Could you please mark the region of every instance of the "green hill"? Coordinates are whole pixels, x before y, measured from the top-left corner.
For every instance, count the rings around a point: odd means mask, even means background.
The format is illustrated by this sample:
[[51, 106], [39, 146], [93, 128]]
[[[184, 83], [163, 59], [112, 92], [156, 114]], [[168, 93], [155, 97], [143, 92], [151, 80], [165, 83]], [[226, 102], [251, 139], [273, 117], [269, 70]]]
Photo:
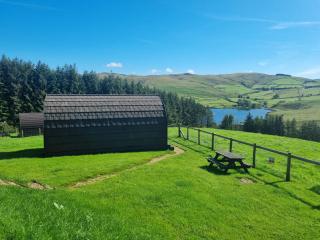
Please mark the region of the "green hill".
[[[236, 106], [240, 96], [245, 99], [258, 106], [263, 106], [273, 109], [275, 113], [282, 114], [289, 119], [296, 117], [298, 121], [311, 120], [315, 120], [320, 121], [320, 110], [318, 106], [320, 103], [320, 80], [315, 80], [282, 74], [272, 75], [257, 73], [235, 73], [233, 74], [209, 75], [177, 74], [141, 76], [114, 74], [120, 77], [129, 79], [136, 82], [141, 82], [151, 86], [170, 91], [172, 91], [184, 96], [193, 96], [199, 102], [205, 105], [219, 108]], [[110, 73], [101, 73], [101, 77]]]
[[[251, 169], [249, 174], [232, 170], [225, 174], [209, 167], [205, 157], [213, 152], [194, 143], [177, 138], [177, 128], [169, 129], [170, 143], [183, 149], [185, 153], [151, 164], [146, 164], [151, 159], [169, 152], [146, 152], [102, 154], [43, 158], [40, 153], [43, 146], [42, 137], [17, 138], [0, 138], [0, 239], [320, 239], [320, 220], [319, 184], [320, 178], [319, 167], [306, 163], [292, 161], [292, 182], [283, 182], [286, 163], [285, 158], [275, 157], [275, 164], [268, 164], [267, 160], [270, 155], [262, 151], [257, 151], [257, 169]], [[285, 151], [317, 160], [320, 155], [320, 143], [288, 138], [241, 132], [218, 130], [221, 134]], [[234, 151], [242, 153], [246, 158], [247, 163], [251, 162], [252, 149], [235, 144]], [[70, 188], [75, 182], [87, 180], [98, 176], [98, 181], [78, 188]], [[30, 181], [34, 183], [49, 184], [53, 189], [42, 190], [29, 188]], [[217, 139], [216, 146], [222, 149], [228, 148], [228, 143]], [[21, 186], [4, 186], [7, 181], [13, 181]]]

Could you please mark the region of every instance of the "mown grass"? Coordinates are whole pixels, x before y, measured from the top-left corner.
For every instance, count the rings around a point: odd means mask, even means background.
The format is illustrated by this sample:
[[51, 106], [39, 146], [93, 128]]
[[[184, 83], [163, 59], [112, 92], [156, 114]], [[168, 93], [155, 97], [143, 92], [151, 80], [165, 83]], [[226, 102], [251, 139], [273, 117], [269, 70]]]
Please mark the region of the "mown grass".
[[[314, 179], [305, 183], [297, 176], [293, 176], [293, 181], [288, 183], [263, 167], [264, 158], [259, 157], [257, 163], [259, 168], [250, 170], [250, 175], [235, 171], [223, 174], [213, 168], [209, 168], [205, 158], [211, 150], [177, 137], [177, 129], [173, 128], [169, 131], [171, 143], [179, 146], [185, 150], [184, 154], [168, 159], [153, 165], [144, 165], [134, 171], [124, 172], [118, 176], [98, 183], [74, 190], [62, 187], [51, 191], [43, 191], [12, 187], [0, 186], [0, 239], [320, 239], [320, 208], [319, 195], [315, 190], [319, 184], [319, 171], [314, 171], [314, 175], [310, 175], [311, 165], [306, 165], [304, 170], [306, 178]], [[254, 140], [283, 149], [286, 140], [291, 150], [296, 150], [310, 157], [316, 157], [319, 153], [319, 144], [293, 139], [280, 138], [272, 136], [258, 135], [227, 131], [221, 133], [247, 140]], [[24, 140], [14, 139], [16, 149], [21, 144], [28, 147]], [[240, 178], [250, 178], [254, 184], [241, 184]], [[247, 152], [249, 161], [249, 151], [236, 146], [235, 149]], [[42, 145], [38, 138], [38, 144], [32, 144], [36, 149]], [[293, 163], [294, 172], [298, 171], [296, 163]], [[12, 169], [11, 177], [18, 178]], [[219, 147], [224, 148], [226, 143], [221, 142]], [[129, 157], [139, 153], [126, 153]], [[30, 169], [35, 164], [30, 161]], [[104, 161], [107, 165], [111, 158]], [[88, 165], [95, 164], [91, 160]], [[8, 164], [11, 160], [4, 160]], [[0, 169], [7, 165], [3, 164]], [[65, 157], [67, 161], [70, 157]]]
[[144, 163], [153, 158], [167, 153], [167, 151], [161, 151], [139, 152], [129, 153], [81, 155], [75, 156], [44, 157], [43, 152], [43, 136], [35, 136], [37, 137], [19, 138], [8, 138], [10, 137], [1, 138], [0, 149], [0, 178], [11, 180], [24, 184], [34, 180], [55, 187], [65, 186], [77, 181], [99, 175], [120, 171], [138, 164]]

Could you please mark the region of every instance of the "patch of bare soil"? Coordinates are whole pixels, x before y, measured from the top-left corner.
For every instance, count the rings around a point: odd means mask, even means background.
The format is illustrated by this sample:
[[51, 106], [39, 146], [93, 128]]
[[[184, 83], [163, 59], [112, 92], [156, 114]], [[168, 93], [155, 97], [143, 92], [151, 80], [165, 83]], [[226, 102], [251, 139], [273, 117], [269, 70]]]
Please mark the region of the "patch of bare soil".
[[240, 178], [240, 183], [243, 184], [253, 184], [254, 182], [254, 181], [248, 178]]
[[102, 181], [106, 179], [111, 178], [118, 175], [119, 173], [115, 174], [102, 175], [92, 178], [81, 181], [76, 183], [71, 186], [71, 188], [77, 188], [87, 185], [92, 184], [97, 182]]
[[171, 156], [174, 156], [182, 154], [184, 151], [181, 149], [177, 147], [174, 147], [174, 154], [168, 154], [158, 157], [152, 159], [148, 162], [145, 164], [151, 165], [163, 160], [166, 159]]
[[0, 179], [0, 186], [16, 186], [20, 187], [20, 185], [19, 185], [14, 182]]
[[27, 184], [28, 188], [42, 190], [50, 190], [53, 188], [48, 185], [40, 183], [34, 180], [31, 182]]
[[28, 186], [21, 185], [16, 183], [12, 181], [0, 179], [0, 186], [7, 186], [24, 187], [33, 189], [44, 190], [49, 190], [54, 189], [51, 186], [44, 184], [38, 182], [34, 180], [31, 182], [26, 185]]
[[[82, 181], [77, 182], [70, 186], [72, 188], [78, 188], [101, 181], [117, 176], [122, 173], [127, 171], [131, 171], [136, 169], [141, 166], [140, 164], [139, 166], [135, 166], [131, 168], [115, 173], [103, 175], [100, 175], [96, 177], [87, 179]], [[171, 157], [179, 155], [185, 152], [181, 149], [175, 146], [174, 149], [174, 154], [168, 154], [158, 157], [156, 157], [152, 159], [148, 162], [142, 165], [151, 165], [166, 159]]]

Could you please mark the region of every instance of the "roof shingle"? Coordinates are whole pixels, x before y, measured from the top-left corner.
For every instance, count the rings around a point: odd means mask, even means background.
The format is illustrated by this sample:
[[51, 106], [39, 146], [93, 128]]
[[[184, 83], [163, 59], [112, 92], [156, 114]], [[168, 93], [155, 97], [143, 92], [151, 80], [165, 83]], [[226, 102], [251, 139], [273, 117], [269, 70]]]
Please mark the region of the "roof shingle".
[[[149, 95], [47, 95], [44, 104], [44, 116], [46, 122], [51, 121], [51, 123], [46, 125], [46, 127], [71, 127], [76, 125], [83, 126], [101, 126], [103, 120], [108, 120], [107, 125], [117, 125], [121, 124], [128, 125], [132, 125], [132, 122], [140, 125], [142, 121], [147, 124], [157, 124], [160, 119], [166, 119], [164, 106], [159, 96]], [[76, 121], [78, 124], [70, 123], [70, 121]], [[152, 119], [159, 119], [156, 121], [152, 121]], [[80, 121], [85, 121], [85, 124], [84, 124]], [[69, 120], [69, 123], [64, 122]], [[64, 124], [61, 124], [63, 120]]]

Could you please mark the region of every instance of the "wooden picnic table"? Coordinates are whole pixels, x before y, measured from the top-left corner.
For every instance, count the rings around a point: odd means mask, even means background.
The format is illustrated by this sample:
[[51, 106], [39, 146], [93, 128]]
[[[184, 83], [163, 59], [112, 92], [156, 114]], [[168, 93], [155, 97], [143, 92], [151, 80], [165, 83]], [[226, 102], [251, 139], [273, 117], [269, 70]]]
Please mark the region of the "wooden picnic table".
[[240, 156], [242, 155], [235, 154], [231, 152], [227, 151], [216, 151], [216, 153], [215, 157], [209, 156], [207, 159], [210, 164], [208, 165], [211, 166], [214, 164], [221, 170], [225, 172], [226, 172], [230, 169], [239, 169], [243, 168], [247, 173], [249, 167], [250, 169], [251, 165], [247, 164], [243, 161], [244, 157]]

